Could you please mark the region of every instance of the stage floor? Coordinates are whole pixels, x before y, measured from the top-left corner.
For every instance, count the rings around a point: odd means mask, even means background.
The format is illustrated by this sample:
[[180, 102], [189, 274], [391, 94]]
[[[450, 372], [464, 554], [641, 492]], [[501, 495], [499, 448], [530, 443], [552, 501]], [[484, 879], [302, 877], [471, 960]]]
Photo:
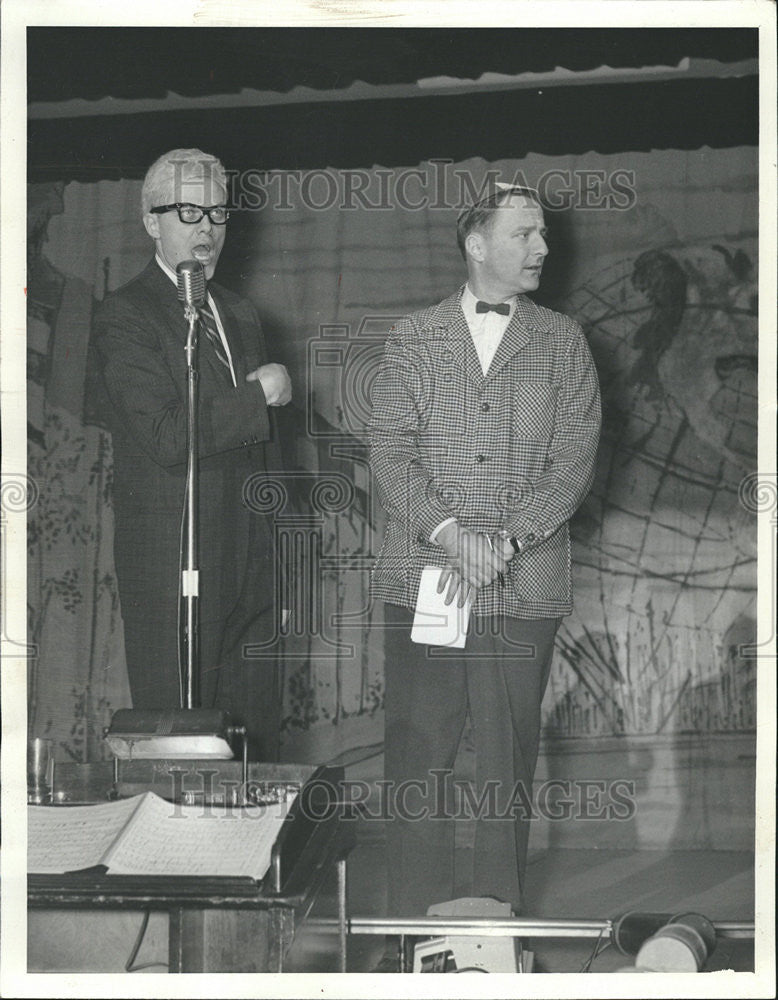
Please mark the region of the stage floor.
[[[754, 919], [754, 856], [746, 851], [650, 851], [557, 848], [529, 851], [528, 892], [524, 915], [534, 917], [607, 919], [631, 910], [678, 913], [695, 910], [713, 920], [750, 921]], [[359, 841], [349, 860], [349, 909], [352, 916], [386, 916], [386, 886], [383, 839], [375, 823], [360, 832]], [[593, 951], [594, 941], [548, 940], [526, 940], [525, 945], [534, 952], [537, 972], [577, 973]], [[753, 946], [752, 942], [720, 941], [707, 968], [753, 971]], [[384, 953], [385, 939], [356, 935], [349, 941], [349, 972], [371, 972]], [[609, 972], [634, 963], [610, 946], [598, 956], [591, 969], [595, 972]]]
[[[715, 921], [752, 921], [754, 917], [754, 855], [747, 851], [586, 849], [530, 847], [527, 898], [524, 916], [543, 918], [609, 919], [631, 910], [678, 913], [694, 910]], [[142, 914], [88, 912], [77, 915], [64, 911], [51, 914], [31, 910], [27, 926], [31, 937], [32, 971], [61, 972], [121, 972], [138, 931]], [[349, 913], [352, 917], [387, 916], [384, 831], [382, 823], [358, 821], [357, 843], [348, 860]], [[525, 944], [534, 954], [536, 972], [578, 973], [593, 951], [594, 940], [545, 940], [527, 940]], [[136, 962], [148, 973], [162, 972], [167, 958], [168, 936], [165, 914], [154, 913]], [[352, 935], [348, 943], [348, 972], [373, 972], [388, 946], [393, 955], [397, 944], [378, 936]], [[751, 941], [720, 941], [706, 969], [753, 970], [754, 953]], [[611, 972], [633, 963], [610, 946], [598, 956], [591, 969], [595, 972]], [[317, 967], [315, 961], [310, 971], [337, 971], [334, 950]], [[466, 846], [458, 849], [457, 868], [464, 871], [469, 855]]]

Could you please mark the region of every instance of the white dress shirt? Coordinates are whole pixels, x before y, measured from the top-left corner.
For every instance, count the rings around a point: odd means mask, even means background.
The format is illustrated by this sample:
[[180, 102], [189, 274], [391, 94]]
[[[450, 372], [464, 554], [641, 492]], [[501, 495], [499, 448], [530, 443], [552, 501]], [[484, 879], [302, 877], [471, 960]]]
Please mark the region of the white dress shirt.
[[[461, 299], [461, 306], [485, 377], [515, 310], [515, 295], [504, 301], [511, 307], [507, 316], [493, 311], [476, 313], [476, 304], [478, 300], [466, 284]], [[457, 521], [452, 517], [440, 523], [431, 534], [430, 541], [435, 542], [439, 532], [445, 527]]]
[[[207, 298], [208, 304], [214, 316], [216, 324], [225, 354], [229, 362], [229, 368], [233, 386], [237, 385], [231, 354], [229, 344], [227, 340], [219, 313], [215, 303], [209, 292], [207, 292]], [[157, 253], [155, 257], [157, 263], [163, 271], [177, 287], [178, 285], [178, 279], [176, 274]]]
[[476, 312], [477, 298], [466, 284], [462, 295], [461, 304], [482, 369], [484, 376], [488, 371], [492, 360], [512, 317], [515, 307], [515, 295], [505, 300], [510, 309], [509, 315], [505, 315], [492, 311], [481, 313]]

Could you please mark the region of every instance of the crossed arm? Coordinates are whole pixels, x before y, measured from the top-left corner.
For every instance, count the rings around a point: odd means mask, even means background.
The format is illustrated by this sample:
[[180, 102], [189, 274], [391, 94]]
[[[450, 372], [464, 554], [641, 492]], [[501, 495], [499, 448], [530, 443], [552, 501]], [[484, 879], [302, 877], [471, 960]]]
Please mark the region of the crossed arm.
[[[95, 343], [110, 398], [126, 428], [147, 454], [160, 465], [170, 466], [185, 462], [187, 426], [185, 384], [177, 381], [161, 346], [155, 325], [133, 304], [120, 299], [107, 300], [95, 319]], [[201, 395], [199, 415], [199, 454], [204, 457], [270, 439], [269, 406], [283, 405], [292, 397], [288, 373], [281, 364], [265, 364], [253, 370], [235, 387], [227, 385], [217, 391]]]

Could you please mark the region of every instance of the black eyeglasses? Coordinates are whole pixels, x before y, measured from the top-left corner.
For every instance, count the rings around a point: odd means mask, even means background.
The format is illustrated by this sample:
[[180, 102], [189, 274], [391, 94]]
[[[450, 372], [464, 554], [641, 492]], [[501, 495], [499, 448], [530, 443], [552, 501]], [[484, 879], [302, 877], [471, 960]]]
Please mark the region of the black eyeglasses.
[[150, 213], [161, 214], [176, 210], [181, 222], [187, 224], [195, 224], [201, 221], [206, 214], [213, 225], [224, 225], [230, 217], [230, 213], [226, 207], [220, 206], [203, 207], [189, 203], [175, 203], [151, 208]]

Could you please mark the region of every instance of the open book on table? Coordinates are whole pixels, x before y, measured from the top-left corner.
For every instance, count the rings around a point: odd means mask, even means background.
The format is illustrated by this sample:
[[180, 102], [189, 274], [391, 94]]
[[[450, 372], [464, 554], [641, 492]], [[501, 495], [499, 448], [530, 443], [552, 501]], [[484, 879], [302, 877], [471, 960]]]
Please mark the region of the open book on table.
[[264, 877], [270, 865], [272, 848], [289, 810], [292, 800], [258, 806], [236, 807], [194, 805], [183, 806], [166, 801], [150, 791], [125, 800], [86, 806], [28, 806], [28, 873], [57, 874], [102, 866], [111, 874], [162, 875], [247, 876], [258, 880]]

